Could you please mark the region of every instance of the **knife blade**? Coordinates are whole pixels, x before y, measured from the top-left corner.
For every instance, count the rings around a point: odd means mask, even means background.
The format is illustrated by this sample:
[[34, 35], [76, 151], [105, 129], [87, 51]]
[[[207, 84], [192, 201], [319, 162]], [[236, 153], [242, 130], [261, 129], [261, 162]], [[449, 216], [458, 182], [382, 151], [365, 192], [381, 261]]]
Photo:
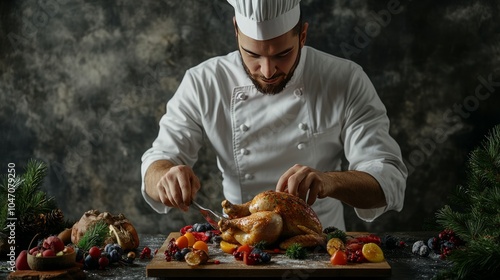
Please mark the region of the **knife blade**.
[[210, 209], [204, 207], [199, 204], [193, 200], [191, 205], [192, 205], [199, 210], [199, 211], [208, 223], [215, 229], [219, 229], [218, 222], [223, 218], [222, 214], [220, 214]]

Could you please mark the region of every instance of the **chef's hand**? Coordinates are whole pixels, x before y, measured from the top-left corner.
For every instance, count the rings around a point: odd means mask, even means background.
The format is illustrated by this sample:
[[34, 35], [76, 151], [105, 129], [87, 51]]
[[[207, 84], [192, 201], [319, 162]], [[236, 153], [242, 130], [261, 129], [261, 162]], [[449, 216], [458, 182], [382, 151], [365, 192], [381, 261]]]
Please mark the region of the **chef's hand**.
[[184, 211], [188, 211], [188, 205], [190, 205], [192, 199], [200, 188], [200, 182], [191, 167], [184, 165], [177, 165], [169, 168], [160, 179], [156, 185], [160, 201], [167, 206], [179, 208]]
[[316, 201], [316, 198], [322, 198], [326, 197], [328, 193], [327, 188], [328, 186], [332, 186], [332, 178], [325, 173], [303, 165], [296, 164], [286, 171], [280, 178], [276, 186], [276, 191], [286, 192], [298, 196], [311, 205]]

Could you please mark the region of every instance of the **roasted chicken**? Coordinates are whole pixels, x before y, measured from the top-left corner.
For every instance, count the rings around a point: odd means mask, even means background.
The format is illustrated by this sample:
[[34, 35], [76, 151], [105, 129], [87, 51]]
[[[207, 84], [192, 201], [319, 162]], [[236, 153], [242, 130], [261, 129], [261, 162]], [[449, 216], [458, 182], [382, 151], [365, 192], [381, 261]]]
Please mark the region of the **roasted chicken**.
[[324, 246], [326, 241], [326, 237], [322, 230], [322, 226], [314, 210], [303, 200], [296, 196], [286, 193], [269, 190], [258, 194], [251, 200], [243, 204], [233, 204], [226, 199], [221, 203], [223, 210], [230, 218], [219, 220], [222, 239], [228, 242], [234, 243], [254, 245], [262, 241], [268, 244], [278, 243], [280, 248], [286, 249], [295, 242], [303, 247]]

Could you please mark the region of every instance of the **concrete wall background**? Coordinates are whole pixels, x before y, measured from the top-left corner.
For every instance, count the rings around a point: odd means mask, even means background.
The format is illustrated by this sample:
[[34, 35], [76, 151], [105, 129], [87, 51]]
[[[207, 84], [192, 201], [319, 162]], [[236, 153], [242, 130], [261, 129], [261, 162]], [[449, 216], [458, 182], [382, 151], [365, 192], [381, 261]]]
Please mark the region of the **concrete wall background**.
[[[175, 210], [167, 215], [156, 214], [145, 202], [140, 193], [140, 158], [156, 136], [158, 121], [165, 109], [165, 104], [174, 93], [186, 69], [214, 55], [222, 55], [235, 49], [232, 21], [233, 10], [225, 0], [209, 1], [194, 0], [174, 1], [21, 0], [0, 2], [0, 170], [6, 170], [9, 162], [15, 162], [19, 174], [30, 157], [42, 160], [49, 165], [49, 174], [43, 187], [56, 200], [68, 219], [77, 220], [88, 209], [122, 213], [131, 220], [140, 232], [167, 233], [188, 224], [202, 221], [195, 211], [184, 214]], [[346, 1], [302, 0], [304, 17], [310, 24], [307, 44], [335, 55], [352, 59], [364, 67], [386, 105], [391, 119], [391, 133], [401, 145], [404, 157], [410, 169], [404, 210], [400, 213], [388, 212], [372, 223], [365, 223], [355, 217], [353, 210], [346, 206], [347, 229], [351, 231], [398, 231], [423, 229], [427, 221], [434, 220], [435, 211], [445, 205], [450, 190], [465, 181], [465, 165], [468, 153], [480, 144], [488, 130], [500, 122], [500, 100], [498, 92], [500, 83], [500, 23], [495, 16], [500, 10], [497, 1], [412, 1], [408, 0]], [[199, 199], [208, 206], [218, 207], [223, 198], [219, 188], [220, 180], [211, 149], [207, 147], [201, 151], [200, 160], [195, 168], [205, 187]]]

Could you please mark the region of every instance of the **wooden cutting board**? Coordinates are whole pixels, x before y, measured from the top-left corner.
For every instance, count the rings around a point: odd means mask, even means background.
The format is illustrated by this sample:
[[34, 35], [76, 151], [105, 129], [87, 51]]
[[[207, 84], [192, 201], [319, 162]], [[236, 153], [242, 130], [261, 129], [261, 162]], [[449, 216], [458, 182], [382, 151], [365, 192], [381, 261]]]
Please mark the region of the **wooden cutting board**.
[[[311, 277], [387, 277], [391, 275], [391, 266], [385, 261], [378, 263], [351, 263], [341, 266], [334, 266], [329, 262], [330, 256], [325, 252], [310, 252], [305, 260], [297, 260], [291, 259], [282, 253], [272, 254], [271, 262], [265, 264], [253, 265], [246, 265], [241, 261], [236, 260], [232, 255], [222, 252], [221, 249], [212, 244], [209, 244], [209, 254], [210, 258], [207, 264], [196, 266], [189, 266], [186, 262], [173, 260], [169, 262], [165, 261], [164, 253], [171, 238], [177, 238], [181, 233], [170, 233], [161, 247], [150, 262], [146, 267], [146, 275], [149, 277], [229, 277], [233, 278], [242, 277], [279, 277], [284, 279], [297, 278], [303, 279]], [[349, 232], [346, 234], [354, 236], [368, 234], [366, 233], [355, 233]]]

